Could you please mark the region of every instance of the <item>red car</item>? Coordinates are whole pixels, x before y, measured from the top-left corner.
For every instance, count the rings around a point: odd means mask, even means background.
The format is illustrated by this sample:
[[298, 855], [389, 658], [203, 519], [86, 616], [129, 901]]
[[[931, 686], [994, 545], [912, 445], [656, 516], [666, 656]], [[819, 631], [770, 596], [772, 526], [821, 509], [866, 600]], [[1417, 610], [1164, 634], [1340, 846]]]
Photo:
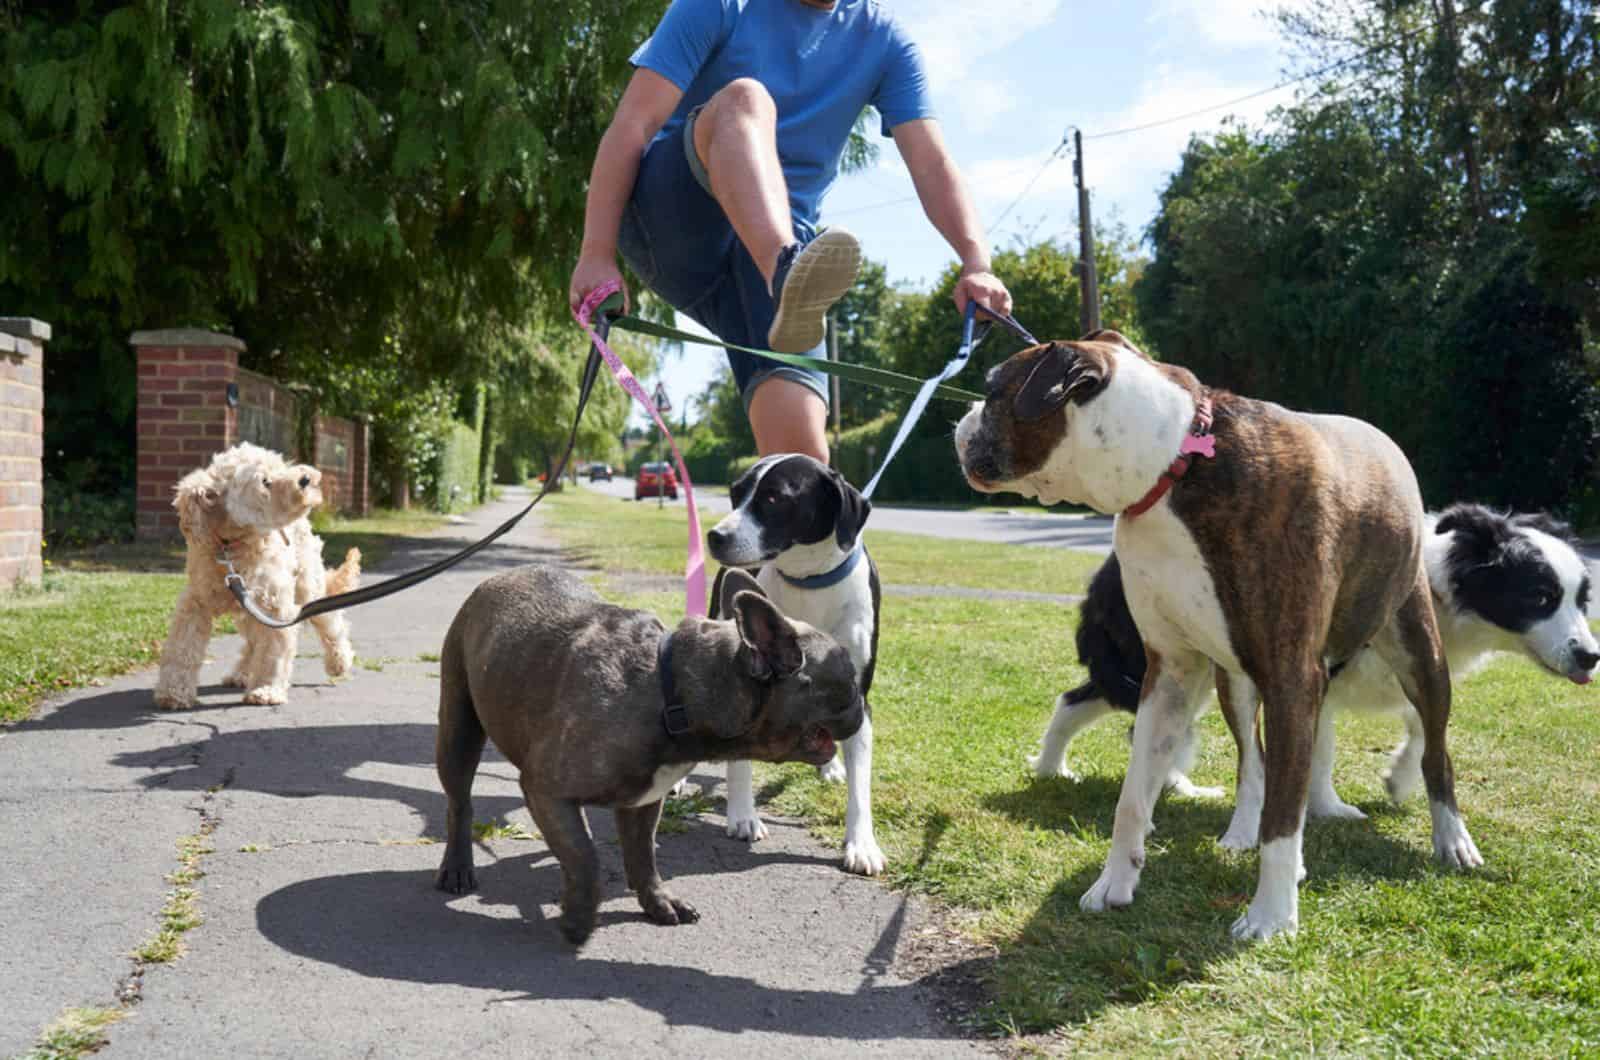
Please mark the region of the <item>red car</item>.
[[660, 462], [652, 462], [641, 465], [635, 480], [635, 501], [647, 497], [658, 497], [664, 493], [667, 498], [676, 500], [678, 495], [678, 485], [674, 470], [669, 464]]

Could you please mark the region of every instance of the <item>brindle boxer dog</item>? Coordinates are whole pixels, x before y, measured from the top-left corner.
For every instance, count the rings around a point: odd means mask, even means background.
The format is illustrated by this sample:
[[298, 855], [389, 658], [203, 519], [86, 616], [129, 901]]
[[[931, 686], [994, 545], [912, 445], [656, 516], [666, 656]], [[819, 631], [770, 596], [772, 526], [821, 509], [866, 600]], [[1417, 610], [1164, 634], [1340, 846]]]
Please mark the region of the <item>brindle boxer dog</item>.
[[1115, 515], [1114, 549], [1122, 564], [1128, 601], [1149, 657], [1135, 724], [1133, 756], [1117, 806], [1111, 849], [1104, 872], [1079, 903], [1087, 912], [1130, 904], [1145, 861], [1144, 841], [1156, 800], [1192, 717], [1204, 704], [1215, 664], [1226, 710], [1239, 739], [1262, 698], [1266, 717], [1265, 794], [1260, 824], [1261, 864], [1257, 893], [1232, 931], [1239, 938], [1261, 939], [1297, 928], [1302, 831], [1314, 737], [1331, 669], [1371, 645], [1393, 670], [1424, 723], [1422, 769], [1431, 804], [1435, 853], [1446, 864], [1469, 868], [1483, 862], [1457, 811], [1446, 739], [1451, 687], [1422, 559], [1424, 510], [1414, 474], [1399, 448], [1376, 428], [1352, 418], [1302, 413], [1206, 387], [1184, 368], [1154, 362], [1115, 331], [1098, 331], [1081, 341], [1040, 344], [1015, 355], [989, 374], [986, 401], [966, 414], [956, 433], [957, 456], [970, 483], [981, 492], [1015, 491], [1051, 503], [1073, 501]]

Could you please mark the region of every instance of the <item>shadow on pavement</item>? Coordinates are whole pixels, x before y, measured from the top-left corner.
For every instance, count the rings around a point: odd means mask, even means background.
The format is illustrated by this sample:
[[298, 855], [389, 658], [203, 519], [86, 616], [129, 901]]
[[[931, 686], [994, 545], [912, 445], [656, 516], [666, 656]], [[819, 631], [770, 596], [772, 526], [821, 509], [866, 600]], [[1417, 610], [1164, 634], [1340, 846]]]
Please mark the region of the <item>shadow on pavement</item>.
[[[878, 985], [889, 969], [906, 920], [904, 900], [860, 966], [860, 984], [851, 992], [816, 989], [775, 988], [751, 978], [680, 966], [586, 957], [566, 944], [551, 926], [543, 926], [539, 901], [556, 895], [561, 878], [555, 862], [544, 854], [505, 859], [479, 869], [478, 904], [515, 906], [532, 925], [453, 906], [416, 872], [377, 872], [330, 876], [292, 884], [265, 896], [255, 907], [260, 934], [295, 955], [353, 970], [363, 976], [506, 992], [498, 1001], [622, 999], [660, 1014], [670, 1026], [697, 1026], [731, 1033], [759, 1030], [854, 1041], [888, 1039], [954, 1040], [960, 1036], [923, 1016], [932, 986], [921, 983]], [[638, 914], [604, 909], [598, 931]], [[708, 945], [719, 941], [703, 924], [650, 930], [705, 933]], [[685, 875], [681, 862], [671, 876]], [[765, 859], [752, 853], [752, 866]]]

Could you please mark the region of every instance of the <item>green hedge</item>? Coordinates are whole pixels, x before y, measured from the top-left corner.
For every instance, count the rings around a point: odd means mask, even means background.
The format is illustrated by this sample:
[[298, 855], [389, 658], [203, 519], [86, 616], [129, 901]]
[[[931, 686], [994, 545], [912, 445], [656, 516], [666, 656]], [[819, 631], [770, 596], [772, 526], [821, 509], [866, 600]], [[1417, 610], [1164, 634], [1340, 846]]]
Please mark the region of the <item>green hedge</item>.
[[[961, 503], [983, 503], [984, 497], [967, 484], [959, 468], [950, 431], [941, 429], [937, 433], [914, 431], [886, 472], [873, 498], [878, 502]], [[848, 481], [859, 488], [864, 487], [886, 455], [900, 422], [900, 413], [894, 412], [842, 433], [833, 451], [834, 464]]]
[[435, 461], [432, 503], [435, 510], [446, 513], [470, 507], [474, 500], [479, 468], [479, 433], [472, 427], [456, 421], [443, 438], [443, 444]]

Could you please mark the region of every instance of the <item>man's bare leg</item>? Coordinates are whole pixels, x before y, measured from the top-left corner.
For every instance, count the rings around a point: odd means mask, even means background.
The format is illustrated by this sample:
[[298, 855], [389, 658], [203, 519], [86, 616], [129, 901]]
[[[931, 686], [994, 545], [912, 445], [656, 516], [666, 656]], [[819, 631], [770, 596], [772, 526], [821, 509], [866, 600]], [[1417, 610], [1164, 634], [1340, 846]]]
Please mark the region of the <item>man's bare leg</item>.
[[749, 401], [748, 416], [756, 439], [758, 455], [792, 452], [807, 454], [826, 464], [830, 458], [826, 433], [826, 404], [812, 389], [794, 380], [781, 377], [770, 377], [757, 386]]
[[796, 241], [791, 219], [787, 186], [781, 168], [776, 143], [777, 108], [765, 87], [755, 80], [742, 77], [721, 88], [704, 106], [694, 122], [694, 146], [709, 175], [713, 194], [770, 287], [779, 250]]

